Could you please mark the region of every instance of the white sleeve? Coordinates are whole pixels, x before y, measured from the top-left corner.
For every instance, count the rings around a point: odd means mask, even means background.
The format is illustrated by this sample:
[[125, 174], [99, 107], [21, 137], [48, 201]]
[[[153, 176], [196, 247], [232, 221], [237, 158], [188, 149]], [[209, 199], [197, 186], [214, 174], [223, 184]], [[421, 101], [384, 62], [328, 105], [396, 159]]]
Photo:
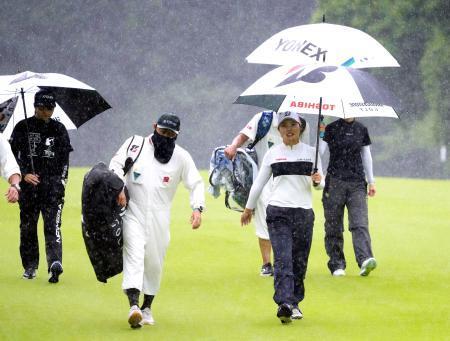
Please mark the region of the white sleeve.
[[322, 140], [323, 139], [320, 139], [319, 146], [319, 151], [322, 156], [325, 154], [323, 153], [329, 152], [329, 148], [327, 142]]
[[366, 177], [369, 184], [374, 184], [375, 180], [373, 174], [373, 165], [372, 158], [369, 145], [365, 146], [363, 146], [361, 151], [362, 161]]
[[191, 156], [186, 152], [184, 155], [183, 169], [182, 174], [182, 180], [184, 185], [190, 192], [190, 205], [192, 209], [201, 207], [205, 208], [205, 203], [204, 184], [199, 172]]
[[257, 113], [259, 114], [255, 114], [253, 117], [247, 124], [240, 132], [241, 133], [247, 136], [250, 140], [254, 141], [257, 131], [258, 123], [262, 115], [262, 113]]
[[312, 145], [310, 137], [310, 127], [309, 123], [305, 121], [306, 123], [305, 129], [304, 130], [300, 138], [300, 141], [303, 143], [310, 145]]
[[120, 179], [124, 181], [125, 179], [123, 172], [123, 168], [127, 157], [127, 150], [133, 137], [129, 137], [123, 144], [115, 154], [111, 160], [109, 165], [109, 169], [119, 176]]
[[256, 207], [257, 201], [264, 187], [268, 181], [271, 177], [272, 171], [270, 163], [271, 155], [270, 151], [264, 155], [263, 161], [258, 173], [257, 177], [252, 185], [246, 205], [246, 208], [253, 209]]
[[321, 181], [319, 185], [315, 186], [313, 186], [316, 190], [320, 190], [324, 188], [325, 186], [325, 178], [323, 174], [322, 167], [321, 159], [320, 155], [318, 155], [317, 166], [318, 171], [317, 171], [321, 176]]
[[7, 180], [14, 174], [21, 174], [20, 168], [17, 163], [8, 141], [4, 137], [1, 133], [0, 135], [0, 174]]

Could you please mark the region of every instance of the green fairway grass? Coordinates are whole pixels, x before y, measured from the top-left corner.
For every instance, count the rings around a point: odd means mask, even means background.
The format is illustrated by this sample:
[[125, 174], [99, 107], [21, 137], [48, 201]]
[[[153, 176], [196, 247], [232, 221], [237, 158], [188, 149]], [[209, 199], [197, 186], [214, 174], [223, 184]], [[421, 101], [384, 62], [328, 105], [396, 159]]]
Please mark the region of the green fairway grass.
[[7, 204], [3, 196], [7, 188], [5, 180], [0, 181], [0, 232], [0, 340], [264, 340], [450, 340], [450, 286], [450, 181], [377, 178], [377, 196], [369, 199], [370, 228], [374, 253], [379, 267], [367, 277], [360, 277], [351, 246], [351, 235], [345, 231], [345, 249], [347, 260], [347, 277], [333, 278], [326, 267], [327, 259], [323, 244], [323, 212], [320, 199], [321, 192], [314, 191], [314, 205], [316, 216], [313, 242], [306, 281], [306, 298], [300, 305], [305, 319], [283, 326], [276, 317], [276, 306], [272, 299], [274, 278], [259, 277], [261, 259], [253, 227], [240, 228], [239, 214], [225, 208], [222, 196], [215, 200], [207, 193], [207, 209], [203, 214], [203, 223], [199, 230], [193, 231], [189, 224], [190, 211], [187, 192], [183, 186], [179, 187], [172, 210], [171, 241], [166, 258], [161, 289], [152, 306], [156, 325], [133, 330], [127, 324], [128, 302], [121, 290], [121, 274], [103, 284], [97, 281], [87, 255], [81, 233], [81, 183], [86, 169], [73, 168], [70, 173], [62, 224], [64, 272], [55, 286], [47, 282], [44, 242], [41, 221], [39, 227], [41, 259], [37, 279], [23, 281], [19, 247], [19, 206]]

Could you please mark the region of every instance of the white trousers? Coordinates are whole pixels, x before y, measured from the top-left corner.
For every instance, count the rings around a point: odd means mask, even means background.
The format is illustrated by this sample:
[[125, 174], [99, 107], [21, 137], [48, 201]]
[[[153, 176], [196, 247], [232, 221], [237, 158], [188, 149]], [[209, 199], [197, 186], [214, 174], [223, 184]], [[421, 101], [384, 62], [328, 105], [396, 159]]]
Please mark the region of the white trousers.
[[124, 242], [123, 251], [123, 276], [122, 289], [136, 288], [147, 295], [155, 295], [158, 291], [160, 287], [164, 259], [170, 239], [170, 210], [159, 211], [147, 211], [145, 223], [141, 223], [131, 214], [126, 214], [124, 218], [123, 235]]
[[254, 217], [254, 221], [256, 236], [261, 239], [270, 240], [269, 236], [267, 224], [266, 219], [266, 210], [268, 202], [270, 197], [271, 187], [271, 183], [265, 184], [265, 186], [257, 202]]

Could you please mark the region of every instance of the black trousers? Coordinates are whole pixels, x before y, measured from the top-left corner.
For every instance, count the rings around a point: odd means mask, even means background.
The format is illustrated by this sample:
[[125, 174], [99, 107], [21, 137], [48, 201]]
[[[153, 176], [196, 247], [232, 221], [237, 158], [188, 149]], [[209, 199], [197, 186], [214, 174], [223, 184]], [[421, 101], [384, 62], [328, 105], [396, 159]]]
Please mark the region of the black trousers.
[[274, 256], [274, 284], [275, 292], [273, 298], [278, 305], [285, 303], [296, 305], [303, 300], [305, 295], [304, 280], [307, 268], [308, 259], [311, 247], [314, 221], [315, 217], [312, 209], [292, 208], [280, 207], [268, 205], [266, 212], [267, 216], [266, 220], [268, 225], [268, 229]]
[[48, 270], [53, 262], [58, 261], [62, 263], [62, 249], [61, 220], [62, 211], [64, 203], [64, 197], [65, 189], [60, 177], [40, 178], [41, 183], [35, 187], [22, 181], [21, 185], [22, 191], [19, 198], [20, 216], [20, 253], [24, 269], [33, 268], [37, 269], [39, 264], [39, 251], [37, 225], [40, 213], [42, 215], [43, 221]]
[[365, 181], [353, 182], [345, 181], [329, 176], [327, 176], [322, 198], [325, 218], [325, 245], [326, 251], [329, 257], [328, 267], [332, 274], [337, 269], [346, 269], [346, 263], [343, 249], [344, 241], [343, 237], [344, 227], [343, 223], [344, 209], [347, 206], [349, 225], [349, 229], [352, 235], [353, 246], [356, 260], [359, 267], [361, 266], [362, 262], [368, 258], [373, 257], [370, 236], [368, 226], [367, 185]]

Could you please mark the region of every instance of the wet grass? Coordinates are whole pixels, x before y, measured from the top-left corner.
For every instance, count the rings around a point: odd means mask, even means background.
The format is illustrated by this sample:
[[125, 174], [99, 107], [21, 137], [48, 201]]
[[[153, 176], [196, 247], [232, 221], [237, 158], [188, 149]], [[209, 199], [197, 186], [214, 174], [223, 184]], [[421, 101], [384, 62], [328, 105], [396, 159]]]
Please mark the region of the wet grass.
[[[85, 251], [80, 228], [80, 197], [83, 169], [72, 169], [67, 191], [65, 210], [63, 216], [64, 272], [58, 285], [48, 284], [45, 269], [42, 226], [39, 233], [41, 244], [41, 265], [36, 280], [26, 281], [21, 279], [22, 271], [19, 253], [18, 207], [7, 204], [0, 199], [0, 228], [2, 237], [0, 251], [0, 339], [5, 340], [89, 340], [153, 339], [158, 340], [296, 340], [302, 339], [353, 340], [437, 340], [448, 339], [449, 324], [450, 240], [450, 199], [450, 181], [415, 180], [386, 178], [378, 178], [378, 194], [370, 203], [370, 225], [374, 251], [379, 267], [367, 278], [360, 278], [351, 247], [351, 237], [346, 230], [347, 277], [332, 278], [326, 267], [326, 257], [323, 245], [323, 216], [319, 195], [315, 196], [316, 225], [306, 284], [306, 298], [301, 305], [305, 318], [290, 325], [281, 325], [275, 316], [276, 307], [272, 300], [272, 280], [258, 276], [260, 264], [257, 242], [252, 228], [239, 228], [239, 213], [225, 210], [222, 197], [214, 201], [207, 193], [207, 208], [201, 230], [192, 231], [188, 223], [190, 213], [186, 190], [180, 186], [172, 212], [172, 238], [166, 260], [161, 291], [154, 303], [155, 326], [132, 330], [127, 325], [128, 303], [120, 288], [121, 275], [104, 284], [97, 282]], [[7, 184], [1, 181], [0, 192], [4, 193]]]

